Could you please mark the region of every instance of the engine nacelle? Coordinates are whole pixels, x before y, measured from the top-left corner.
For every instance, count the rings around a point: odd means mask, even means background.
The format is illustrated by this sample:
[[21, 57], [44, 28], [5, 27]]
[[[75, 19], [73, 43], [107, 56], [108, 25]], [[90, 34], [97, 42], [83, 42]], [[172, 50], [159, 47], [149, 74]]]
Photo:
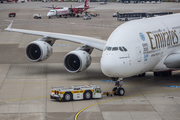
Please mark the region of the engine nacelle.
[[29, 60], [34, 62], [41, 61], [45, 60], [50, 57], [52, 53], [52, 49], [51, 44], [50, 46], [47, 42], [43, 41], [34, 41], [30, 43], [29, 43], [26, 48], [26, 56]]
[[83, 71], [89, 67], [91, 63], [91, 58], [90, 54], [85, 51], [81, 50], [74, 50], [76, 51], [72, 51], [67, 54], [66, 55], [64, 59], [64, 64], [65, 68], [68, 72], [75, 73]]

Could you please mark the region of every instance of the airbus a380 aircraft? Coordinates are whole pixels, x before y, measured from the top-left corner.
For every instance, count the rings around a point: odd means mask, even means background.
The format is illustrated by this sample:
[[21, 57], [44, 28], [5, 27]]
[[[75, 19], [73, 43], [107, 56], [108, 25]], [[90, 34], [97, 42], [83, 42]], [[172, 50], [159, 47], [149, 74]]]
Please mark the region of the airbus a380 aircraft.
[[[83, 44], [83, 46], [78, 48], [75, 50], [68, 53], [64, 58], [64, 64], [65, 68], [68, 72], [75, 73], [83, 71], [88, 68], [91, 63], [91, 57], [90, 55], [94, 48], [103, 51], [100, 63], [102, 72], [107, 76], [113, 78], [120, 78], [120, 79], [140, 74], [144, 75], [145, 72], [149, 71], [153, 71], [155, 76], [162, 74], [163, 75], [171, 75], [171, 71], [180, 69], [180, 21], [180, 14], [172, 14], [174, 15], [169, 15], [151, 18], [136, 20], [124, 23], [115, 29], [110, 36], [107, 41], [99, 39], [82, 36], [71, 35], [65, 34], [45, 32], [30, 30], [17, 29], [11, 28], [12, 23], [4, 30], [10, 31], [31, 34], [44, 36], [39, 39], [28, 44], [26, 48], [26, 56], [29, 60], [34, 62], [46, 60], [52, 53], [52, 46], [57, 39], [63, 39], [65, 40]], [[125, 93], [121, 87], [117, 87], [115, 91], [118, 95], [122, 95]]]

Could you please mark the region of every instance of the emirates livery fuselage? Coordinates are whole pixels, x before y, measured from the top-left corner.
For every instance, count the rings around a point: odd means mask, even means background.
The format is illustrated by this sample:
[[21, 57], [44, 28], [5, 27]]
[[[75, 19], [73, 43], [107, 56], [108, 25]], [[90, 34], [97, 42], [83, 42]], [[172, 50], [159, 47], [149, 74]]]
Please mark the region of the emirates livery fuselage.
[[113, 33], [110, 36], [106, 44], [102, 55], [101, 62], [101, 68], [104, 74], [110, 77], [118, 77], [123, 78], [128, 77], [149, 71], [170, 71], [180, 69], [180, 14], [176, 14], [172, 15], [168, 15], [164, 16], [145, 19], [131, 21], [124, 24], [115, 29]]
[[166, 73], [171, 75], [171, 70], [180, 70], [180, 14], [172, 14], [174, 15], [169, 15], [150, 18], [131, 21], [121, 25], [114, 30], [106, 42], [106, 40], [104, 40], [90, 37], [57, 33], [38, 31], [31, 30], [17, 29], [11, 28], [12, 23], [4, 30], [29, 34], [40, 35], [44, 37], [38, 39], [28, 44], [26, 48], [26, 55], [29, 60], [35, 62], [42, 61], [47, 59], [51, 56], [52, 52], [52, 46], [56, 40], [61, 40], [61, 39], [82, 44], [82, 46], [77, 48], [77, 49], [66, 54], [64, 58], [64, 64], [65, 68], [68, 72], [75, 73], [81, 72], [85, 70], [90, 66], [91, 62], [91, 54], [94, 48], [103, 51], [102, 54], [100, 63], [102, 72], [106, 75], [113, 78], [123, 78], [132, 76], [144, 73], [148, 71], [152, 71], [157, 74]]

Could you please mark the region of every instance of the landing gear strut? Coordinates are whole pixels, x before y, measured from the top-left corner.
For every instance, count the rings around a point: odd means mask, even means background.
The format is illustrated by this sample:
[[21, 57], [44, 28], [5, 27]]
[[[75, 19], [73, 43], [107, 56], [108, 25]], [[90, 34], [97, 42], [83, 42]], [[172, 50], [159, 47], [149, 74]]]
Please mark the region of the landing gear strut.
[[115, 86], [112, 91], [114, 91], [114, 95], [116, 95], [123, 96], [125, 93], [124, 87], [123, 89], [122, 86], [123, 81], [119, 79], [118, 79], [115, 84]]

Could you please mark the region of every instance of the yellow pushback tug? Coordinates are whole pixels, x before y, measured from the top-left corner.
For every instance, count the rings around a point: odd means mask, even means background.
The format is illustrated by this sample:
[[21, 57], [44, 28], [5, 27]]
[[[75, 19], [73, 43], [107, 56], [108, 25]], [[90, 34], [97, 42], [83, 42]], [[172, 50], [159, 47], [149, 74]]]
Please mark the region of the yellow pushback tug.
[[61, 87], [52, 87], [52, 90], [50, 96], [51, 99], [56, 99], [58, 101], [64, 101], [81, 100], [88, 100], [94, 98], [102, 98], [102, 95], [113, 95], [111, 94], [123, 96], [125, 92], [123, 88], [121, 86], [123, 85], [119, 84], [121, 85], [118, 85], [114, 87], [112, 92], [103, 92], [102, 94], [101, 89], [99, 86], [95, 85], [80, 85], [72, 86], [71, 88]]

